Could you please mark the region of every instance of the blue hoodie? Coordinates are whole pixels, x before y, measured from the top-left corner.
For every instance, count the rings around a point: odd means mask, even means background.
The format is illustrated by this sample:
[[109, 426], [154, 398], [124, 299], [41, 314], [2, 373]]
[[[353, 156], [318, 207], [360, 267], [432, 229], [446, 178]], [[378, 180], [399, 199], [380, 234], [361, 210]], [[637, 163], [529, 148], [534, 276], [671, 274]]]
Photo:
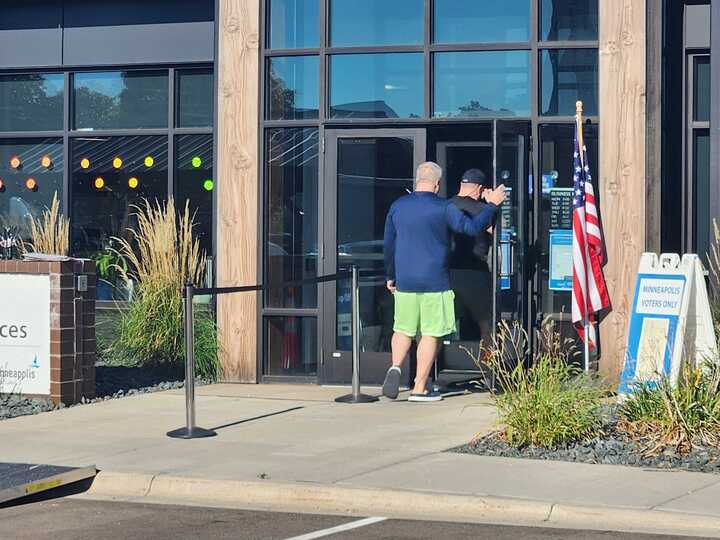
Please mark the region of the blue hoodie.
[[395, 201], [390, 208], [386, 219], [384, 237], [384, 256], [387, 280], [394, 280], [398, 290], [402, 292], [438, 292], [450, 290], [448, 271], [448, 264], [452, 232], [475, 236], [490, 227], [498, 209], [495, 204], [487, 204], [477, 216], [471, 217], [464, 213], [449, 201], [429, 192], [414, 192]]

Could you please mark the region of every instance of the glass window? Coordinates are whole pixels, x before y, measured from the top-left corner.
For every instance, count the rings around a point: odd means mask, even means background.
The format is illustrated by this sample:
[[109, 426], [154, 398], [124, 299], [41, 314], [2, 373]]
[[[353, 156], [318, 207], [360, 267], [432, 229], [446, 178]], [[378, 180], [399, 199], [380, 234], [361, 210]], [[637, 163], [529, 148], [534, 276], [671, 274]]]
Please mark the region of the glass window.
[[30, 240], [29, 229], [30, 217], [39, 217], [45, 209], [49, 207], [55, 193], [62, 202], [63, 194], [63, 148], [62, 139], [56, 138], [46, 139], [0, 139], [0, 227], [18, 227], [22, 240]]
[[[314, 128], [268, 129], [266, 136], [267, 159], [266, 180], [267, 184], [265, 205], [266, 233], [266, 283], [277, 283], [316, 276], [318, 263], [318, 130]], [[302, 308], [317, 307], [317, 285], [309, 284], [288, 289], [269, 289], [266, 293], [266, 305], [270, 307], [289, 307]]]
[[699, 56], [694, 58], [694, 79], [693, 83], [694, 97], [694, 103], [693, 120], [698, 121], [710, 121], [710, 98], [711, 94], [710, 61], [710, 56]]
[[310, 48], [319, 46], [319, 0], [271, 0], [270, 5], [269, 38], [269, 47], [275, 49]]
[[167, 198], [168, 166], [168, 142], [166, 136], [126, 136], [122, 137], [82, 137], [71, 140], [72, 238], [74, 255], [85, 257], [93, 257], [109, 248], [112, 237], [128, 237], [128, 227], [135, 226], [133, 205], [139, 205], [144, 197], [150, 201], [161, 200]]
[[291, 57], [274, 57], [269, 60], [268, 76], [269, 114], [269, 119], [310, 119], [318, 117], [319, 99], [319, 60], [317, 56], [293, 56]]
[[182, 70], [177, 72], [177, 127], [212, 127], [214, 123], [214, 77], [211, 69], [199, 69], [197, 70]]
[[74, 75], [74, 128], [80, 130], [151, 128], [166, 128], [168, 124], [168, 76], [166, 71], [124, 71], [122, 72], [104, 72], [78, 73]]
[[23, 74], [21, 75], [0, 75], [0, 132], [23, 131], [40, 131], [63, 130], [63, 110], [64, 74]]
[[541, 6], [540, 41], [589, 40], [598, 40], [598, 0], [541, 0]]
[[485, 0], [481, 2], [474, 0], [435, 0], [434, 5], [434, 42], [439, 43], [480, 43], [503, 42], [524, 42], [529, 40], [530, 0]]
[[694, 186], [694, 220], [695, 252], [706, 261], [709, 250], [712, 225], [710, 214], [710, 187], [711, 183], [710, 166], [710, 134], [708, 129], [693, 130], [693, 169], [692, 173]]
[[529, 51], [483, 51], [481, 52], [465, 52], [435, 53], [434, 58], [434, 117], [484, 117], [507, 116], [530, 116], [529, 83]]
[[179, 211], [184, 210], [185, 204], [189, 201], [191, 215], [194, 215], [195, 226], [194, 232], [200, 242], [200, 246], [209, 255], [213, 253], [212, 247], [213, 229], [213, 191], [216, 185], [216, 180], [213, 175], [213, 135], [181, 135], [176, 137], [176, 147], [175, 192], [176, 204]]
[[584, 106], [584, 114], [589, 115], [597, 115], [598, 111], [597, 103], [598, 81], [598, 53], [596, 49], [559, 49], [555, 50], [542, 50], [541, 55], [540, 75], [541, 79], [541, 114], [552, 116], [573, 116], [576, 111], [575, 102], [582, 99]]
[[313, 317], [286, 316], [282, 317], [265, 317], [265, 375], [275, 375], [314, 376], [317, 372], [318, 351], [317, 320]]
[[330, 0], [330, 43], [332, 47], [353, 46], [369, 46], [411, 44], [422, 44], [424, 39], [424, 0]]
[[330, 64], [330, 116], [338, 118], [419, 118], [424, 116], [423, 57], [421, 53], [385, 53], [381, 54], [353, 54], [332, 56]]

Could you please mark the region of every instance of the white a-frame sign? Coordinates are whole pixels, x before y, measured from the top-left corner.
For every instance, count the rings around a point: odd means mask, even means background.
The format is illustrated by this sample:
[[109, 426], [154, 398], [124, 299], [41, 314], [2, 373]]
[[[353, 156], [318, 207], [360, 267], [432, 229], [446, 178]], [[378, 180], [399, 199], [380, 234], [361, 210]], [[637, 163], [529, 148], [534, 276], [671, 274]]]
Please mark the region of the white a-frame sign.
[[666, 254], [644, 253], [640, 260], [629, 327], [625, 362], [619, 388], [620, 393], [631, 393], [635, 383], [654, 381], [666, 376], [674, 386], [677, 382], [683, 360], [699, 364], [707, 361], [717, 361], [717, 354], [714, 328], [702, 264], [697, 255], [688, 253], [681, 258], [676, 254]]

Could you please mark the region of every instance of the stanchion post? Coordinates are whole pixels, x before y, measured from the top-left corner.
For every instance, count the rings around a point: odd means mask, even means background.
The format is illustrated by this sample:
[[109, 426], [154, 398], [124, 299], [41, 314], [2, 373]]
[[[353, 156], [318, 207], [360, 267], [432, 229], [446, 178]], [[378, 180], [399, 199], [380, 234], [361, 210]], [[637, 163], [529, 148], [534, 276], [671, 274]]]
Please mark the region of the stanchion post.
[[184, 315], [184, 326], [186, 357], [185, 376], [186, 426], [167, 433], [167, 437], [189, 439], [215, 436], [217, 432], [196, 426], [195, 421], [195, 378], [193, 306], [194, 287], [190, 281], [185, 283], [183, 299]]
[[378, 401], [379, 397], [361, 394], [360, 377], [360, 344], [361, 324], [360, 326], [359, 272], [357, 267], [353, 266], [351, 271], [352, 319], [352, 393], [336, 398], [335, 402], [350, 403], [366, 403]]

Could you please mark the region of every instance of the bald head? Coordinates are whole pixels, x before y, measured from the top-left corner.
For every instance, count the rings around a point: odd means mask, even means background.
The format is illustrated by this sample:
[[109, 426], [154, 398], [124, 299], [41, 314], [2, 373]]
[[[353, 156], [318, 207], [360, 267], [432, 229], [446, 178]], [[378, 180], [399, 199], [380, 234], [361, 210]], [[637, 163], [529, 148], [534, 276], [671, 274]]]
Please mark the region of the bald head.
[[439, 184], [442, 176], [442, 170], [440, 166], [433, 162], [427, 161], [419, 165], [416, 172], [415, 183], [415, 191], [433, 192], [437, 192], [439, 188]]

